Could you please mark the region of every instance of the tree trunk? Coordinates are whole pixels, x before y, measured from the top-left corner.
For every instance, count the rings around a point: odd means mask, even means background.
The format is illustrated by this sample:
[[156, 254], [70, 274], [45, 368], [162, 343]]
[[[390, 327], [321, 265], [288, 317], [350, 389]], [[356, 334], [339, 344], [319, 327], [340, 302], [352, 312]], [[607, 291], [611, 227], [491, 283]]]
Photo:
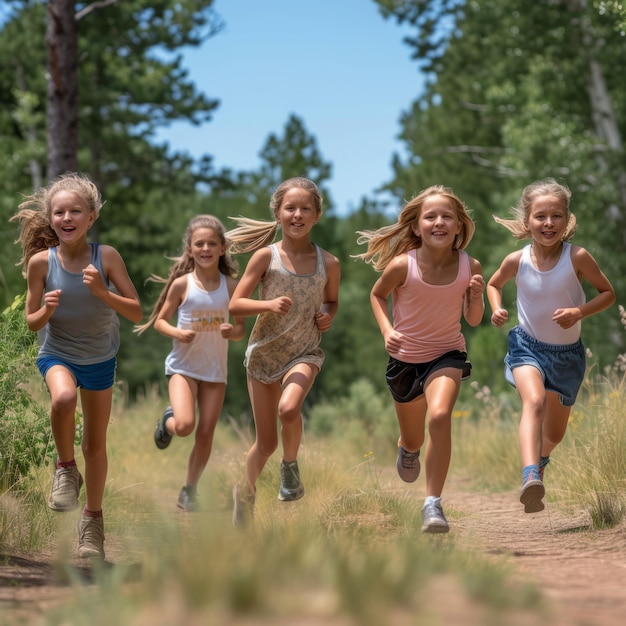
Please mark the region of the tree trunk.
[[78, 131], [78, 57], [77, 26], [74, 0], [48, 0], [47, 7], [46, 38], [48, 53], [47, 118], [47, 178], [51, 179], [68, 171], [77, 171]]

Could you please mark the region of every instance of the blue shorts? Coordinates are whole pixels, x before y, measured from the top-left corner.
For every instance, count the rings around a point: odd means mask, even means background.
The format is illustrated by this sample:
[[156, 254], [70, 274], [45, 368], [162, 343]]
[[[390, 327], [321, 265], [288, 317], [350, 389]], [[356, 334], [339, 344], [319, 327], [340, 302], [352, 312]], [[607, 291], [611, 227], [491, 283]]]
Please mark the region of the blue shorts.
[[408, 403], [424, 394], [424, 385], [429, 377], [438, 370], [446, 368], [454, 368], [462, 370], [462, 380], [469, 378], [471, 374], [471, 364], [467, 360], [467, 353], [460, 351], [454, 350], [445, 353], [432, 361], [424, 363], [405, 363], [390, 356], [386, 372], [386, 382], [394, 400], [399, 403]]
[[504, 360], [506, 380], [515, 387], [512, 370], [519, 366], [530, 365], [538, 369], [542, 376], [546, 391], [557, 392], [562, 406], [573, 406], [585, 376], [586, 366], [585, 348], [580, 338], [575, 344], [561, 345], [547, 344], [535, 339], [519, 326], [515, 326], [508, 334], [508, 352]]
[[65, 361], [58, 357], [52, 356], [45, 356], [37, 358], [37, 366], [44, 379], [49, 369], [53, 366], [60, 365], [68, 369], [73, 376], [76, 382], [76, 386], [91, 391], [99, 391], [108, 389], [113, 386], [115, 378], [116, 362], [116, 358], [114, 357], [104, 362], [90, 365], [78, 365]]

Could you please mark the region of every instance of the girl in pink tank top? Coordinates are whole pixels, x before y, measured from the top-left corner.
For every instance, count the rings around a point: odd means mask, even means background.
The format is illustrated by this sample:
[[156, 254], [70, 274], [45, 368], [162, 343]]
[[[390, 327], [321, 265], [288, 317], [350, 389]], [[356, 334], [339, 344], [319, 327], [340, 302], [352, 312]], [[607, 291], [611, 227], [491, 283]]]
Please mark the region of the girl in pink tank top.
[[[465, 206], [451, 190], [442, 186], [432, 186], [422, 191], [403, 208], [396, 223], [374, 231], [359, 232], [359, 243], [368, 243], [367, 251], [359, 256], [383, 273], [371, 289], [370, 302], [388, 352], [387, 383], [393, 398], [399, 427], [397, 470], [403, 481], [415, 482], [420, 471], [419, 453], [425, 439], [425, 424], [429, 429], [429, 439], [426, 448], [426, 497], [422, 510], [422, 533], [444, 533], [450, 530], [440, 503], [451, 457], [451, 417], [462, 379], [469, 377], [471, 366], [467, 361], [464, 338], [461, 332], [461, 316], [473, 327], [481, 322], [484, 311], [484, 284], [480, 262], [463, 252], [474, 232], [474, 225]], [[388, 300], [391, 295], [393, 305], [392, 320], [388, 314]]]

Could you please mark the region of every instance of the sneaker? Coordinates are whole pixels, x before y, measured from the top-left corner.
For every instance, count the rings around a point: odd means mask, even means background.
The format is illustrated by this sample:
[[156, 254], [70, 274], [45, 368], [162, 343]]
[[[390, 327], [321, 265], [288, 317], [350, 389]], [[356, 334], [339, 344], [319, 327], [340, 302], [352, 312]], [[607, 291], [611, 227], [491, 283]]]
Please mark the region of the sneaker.
[[520, 491], [519, 499], [524, 506], [525, 513], [533, 513], [541, 511], [544, 509], [544, 504], [542, 500], [545, 494], [545, 489], [542, 481], [535, 477], [531, 476], [524, 483]]
[[254, 514], [255, 494], [251, 493], [248, 487], [242, 487], [238, 482], [233, 489], [233, 513], [232, 517], [233, 525], [240, 529], [245, 529], [250, 527], [254, 520]]
[[53, 480], [50, 497], [48, 503], [49, 508], [58, 511], [68, 511], [76, 509], [79, 504], [79, 495], [83, 480], [82, 476], [76, 466], [56, 468]]
[[447, 533], [449, 529], [448, 523], [442, 509], [440, 502], [432, 502], [422, 507], [422, 522], [421, 533]]
[[102, 517], [95, 518], [87, 516], [83, 514], [78, 524], [78, 556], [81, 558], [96, 558], [104, 560], [105, 556], [103, 544], [104, 544], [104, 525]]
[[281, 482], [278, 497], [280, 501], [294, 501], [304, 497], [304, 487], [300, 479], [299, 470], [297, 461], [287, 462], [283, 460], [280, 466], [280, 476]]
[[420, 451], [414, 452], [407, 452], [402, 446], [398, 446], [397, 469], [398, 474], [403, 481], [410, 483], [416, 481], [420, 473], [421, 468], [419, 459]]
[[167, 430], [165, 426], [166, 420], [173, 416], [173, 412], [171, 406], [168, 406], [165, 410], [161, 419], [157, 423], [154, 433], [154, 440], [158, 449], [164, 449], [168, 447], [172, 439], [172, 435]]
[[181, 509], [186, 512], [194, 512], [198, 510], [197, 493], [196, 488], [192, 486], [183, 486], [179, 494], [178, 499], [177, 506]]

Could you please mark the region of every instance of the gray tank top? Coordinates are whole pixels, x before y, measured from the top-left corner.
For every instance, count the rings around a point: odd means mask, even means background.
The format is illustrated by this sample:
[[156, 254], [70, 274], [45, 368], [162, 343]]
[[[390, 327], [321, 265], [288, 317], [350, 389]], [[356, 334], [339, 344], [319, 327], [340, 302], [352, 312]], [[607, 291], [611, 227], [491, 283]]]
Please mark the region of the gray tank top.
[[[77, 365], [91, 365], [109, 360], [115, 356], [119, 348], [119, 319], [115, 311], [91, 293], [87, 286], [83, 284], [83, 273], [72, 273], [63, 268], [57, 255], [57, 247], [48, 248], [48, 266], [45, 288], [46, 292], [61, 288], [59, 305], [45, 327], [39, 331], [39, 356], [55, 356]], [[91, 262], [98, 270], [107, 286], [97, 244], [91, 244]]]

